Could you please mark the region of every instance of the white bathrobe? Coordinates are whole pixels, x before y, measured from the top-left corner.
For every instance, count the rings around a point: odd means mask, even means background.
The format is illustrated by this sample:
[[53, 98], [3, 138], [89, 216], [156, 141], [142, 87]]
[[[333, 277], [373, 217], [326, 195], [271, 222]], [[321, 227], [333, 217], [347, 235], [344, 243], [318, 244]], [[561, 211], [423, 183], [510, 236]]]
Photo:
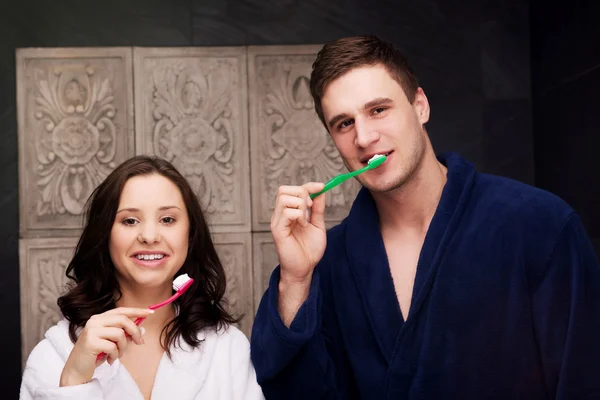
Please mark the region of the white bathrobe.
[[[249, 342], [243, 333], [233, 326], [229, 326], [227, 330], [218, 332], [207, 331], [200, 336], [205, 339], [198, 349], [194, 349], [181, 340], [181, 347], [175, 346], [171, 349], [172, 361], [164, 353], [158, 368], [151, 396], [151, 400], [232, 399], [265, 399], [257, 380], [250, 358]], [[143, 400], [143, 396], [134, 380], [123, 365], [117, 360], [111, 365], [105, 362], [97, 368], [91, 381], [85, 384], [67, 387], [59, 387], [59, 382], [63, 367], [74, 346], [68, 335], [68, 321], [62, 320], [46, 332], [45, 337], [34, 349], [29, 356], [23, 375], [19, 399], [26, 400], [38, 399], [51, 400], [125, 400], [130, 399]]]

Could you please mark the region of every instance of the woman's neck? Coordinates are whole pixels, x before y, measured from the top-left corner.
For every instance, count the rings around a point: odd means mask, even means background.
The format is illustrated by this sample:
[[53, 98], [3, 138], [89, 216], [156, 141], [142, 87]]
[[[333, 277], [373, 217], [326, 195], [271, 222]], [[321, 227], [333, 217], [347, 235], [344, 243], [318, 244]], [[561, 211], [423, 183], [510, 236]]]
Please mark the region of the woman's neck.
[[[115, 304], [119, 307], [146, 308], [164, 301], [172, 295], [172, 288], [145, 288], [142, 290], [133, 290], [127, 287], [121, 286], [122, 295]], [[158, 309], [143, 322], [144, 330], [152, 330], [161, 331], [175, 316], [175, 309], [173, 305], [169, 304]]]

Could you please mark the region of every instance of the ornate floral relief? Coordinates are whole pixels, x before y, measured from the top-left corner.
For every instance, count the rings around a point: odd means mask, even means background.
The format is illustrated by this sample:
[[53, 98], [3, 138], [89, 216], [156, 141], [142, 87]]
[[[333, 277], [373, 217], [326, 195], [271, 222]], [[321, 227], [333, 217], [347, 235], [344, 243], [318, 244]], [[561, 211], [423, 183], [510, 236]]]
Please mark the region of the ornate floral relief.
[[91, 65], [74, 65], [66, 63], [56, 67], [50, 71], [34, 69], [35, 91], [33, 95], [35, 103], [34, 117], [41, 123], [36, 133], [35, 148], [37, 184], [40, 196], [37, 200], [36, 212], [39, 217], [48, 214], [61, 214], [80, 215], [84, 205], [92, 191], [110, 172], [115, 166], [116, 135], [114, 98], [112, 90], [113, 83], [111, 77], [103, 77]]
[[67, 281], [65, 273], [68, 264], [72, 256], [76, 242], [76, 238], [40, 238], [38, 239], [20, 239], [19, 243], [20, 251], [20, 293], [21, 315], [22, 351], [22, 361], [23, 365], [31, 351], [43, 338], [46, 331], [60, 320], [62, 316], [57, 304], [58, 297], [65, 292]]
[[40, 297], [39, 303], [34, 305], [39, 313], [38, 319], [39, 323], [39, 338], [41, 339], [46, 331], [48, 329], [59, 321], [61, 317], [57, 302], [58, 297], [64, 292], [67, 284], [67, 279], [65, 272], [72, 255], [72, 251], [61, 249], [47, 251], [37, 259], [35, 264], [30, 267], [39, 272], [39, 284], [38, 288]]
[[236, 213], [236, 166], [234, 138], [241, 135], [236, 125], [237, 114], [234, 89], [237, 85], [238, 65], [230, 59], [207, 58], [199, 62], [160, 63], [150, 60], [148, 71], [152, 71], [153, 87], [153, 152], [172, 162], [190, 182], [208, 213], [231, 214]]
[[272, 273], [279, 263], [272, 236], [270, 233], [260, 232], [253, 234], [253, 277], [254, 299], [254, 310], [257, 309], [268, 285]]
[[262, 259], [262, 263], [261, 267], [262, 271], [262, 279], [261, 283], [264, 289], [262, 290], [266, 290], [272, 273], [279, 263], [274, 243], [272, 241], [268, 241], [260, 244], [260, 251]]
[[248, 262], [246, 252], [251, 250], [246, 250], [243, 239], [237, 239], [233, 242], [221, 236], [221, 240], [217, 240], [216, 249], [226, 274], [226, 298], [228, 302], [228, 309], [236, 316], [244, 315], [238, 326], [246, 335], [250, 335], [250, 329], [253, 318], [251, 290], [251, 282], [246, 280], [251, 276], [249, 269], [253, 268]]
[[243, 312], [244, 310], [240, 309], [238, 298], [240, 294], [239, 292], [242, 288], [238, 281], [238, 274], [236, 273], [238, 261], [236, 256], [228, 246], [219, 246], [219, 256], [222, 264], [225, 270], [227, 291], [226, 296], [230, 309], [234, 312]]
[[[261, 130], [267, 131], [261, 151], [264, 157], [261, 161], [266, 188], [262, 201], [268, 203], [272, 209], [277, 189], [281, 184], [301, 184], [311, 181], [325, 182], [340, 173], [347, 171], [336, 148], [315, 112], [309, 86], [310, 66], [315, 57], [311, 55], [301, 56], [257, 57], [257, 67], [264, 91], [263, 103], [259, 114]], [[348, 184], [337, 187], [329, 191], [326, 202], [328, 207], [346, 207], [353, 199], [356, 193], [357, 185]]]

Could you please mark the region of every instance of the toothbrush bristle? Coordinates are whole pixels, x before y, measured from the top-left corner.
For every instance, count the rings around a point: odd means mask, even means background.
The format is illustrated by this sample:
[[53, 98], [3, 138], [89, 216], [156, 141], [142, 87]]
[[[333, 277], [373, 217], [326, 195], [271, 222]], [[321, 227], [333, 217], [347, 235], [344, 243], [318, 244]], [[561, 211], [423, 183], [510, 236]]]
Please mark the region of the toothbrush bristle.
[[384, 155], [380, 154], [375, 154], [375, 155], [371, 157], [368, 161], [368, 163], [370, 163], [379, 158], [384, 157]]
[[172, 285], [174, 290], [177, 291], [181, 289], [187, 282], [191, 280], [191, 279], [187, 274], [183, 274], [179, 276], [174, 280]]
[[368, 164], [371, 168], [375, 168], [381, 165], [387, 158], [385, 155], [379, 154], [375, 154], [370, 160], [369, 158]]

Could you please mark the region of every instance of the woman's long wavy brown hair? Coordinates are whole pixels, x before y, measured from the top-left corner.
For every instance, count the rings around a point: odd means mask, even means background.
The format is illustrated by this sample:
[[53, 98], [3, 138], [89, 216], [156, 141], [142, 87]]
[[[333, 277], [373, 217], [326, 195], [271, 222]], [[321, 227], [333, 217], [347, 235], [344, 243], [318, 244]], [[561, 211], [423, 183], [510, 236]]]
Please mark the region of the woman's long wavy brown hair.
[[173, 182], [180, 189], [189, 217], [189, 246], [187, 258], [177, 275], [187, 273], [195, 282], [175, 303], [178, 307], [178, 314], [162, 331], [161, 344], [169, 356], [171, 347], [179, 337], [193, 347], [198, 347], [201, 342], [198, 338], [198, 332], [209, 327], [221, 328], [240, 321], [226, 311], [226, 301], [224, 297], [226, 286], [225, 272], [213, 244], [207, 222], [194, 192], [187, 181], [170, 162], [157, 157], [137, 156], [122, 163], [96, 188], [88, 200], [84, 215], [84, 228], [75, 250], [74, 255], [66, 270], [67, 277], [71, 280], [68, 292], [56, 301], [62, 313], [69, 322], [69, 334], [72, 341], [76, 342], [78, 328], [82, 328], [91, 316], [105, 312], [116, 307], [116, 302], [122, 295], [116, 276], [115, 268], [109, 253], [109, 240], [123, 187], [130, 178], [141, 175], [160, 174]]

